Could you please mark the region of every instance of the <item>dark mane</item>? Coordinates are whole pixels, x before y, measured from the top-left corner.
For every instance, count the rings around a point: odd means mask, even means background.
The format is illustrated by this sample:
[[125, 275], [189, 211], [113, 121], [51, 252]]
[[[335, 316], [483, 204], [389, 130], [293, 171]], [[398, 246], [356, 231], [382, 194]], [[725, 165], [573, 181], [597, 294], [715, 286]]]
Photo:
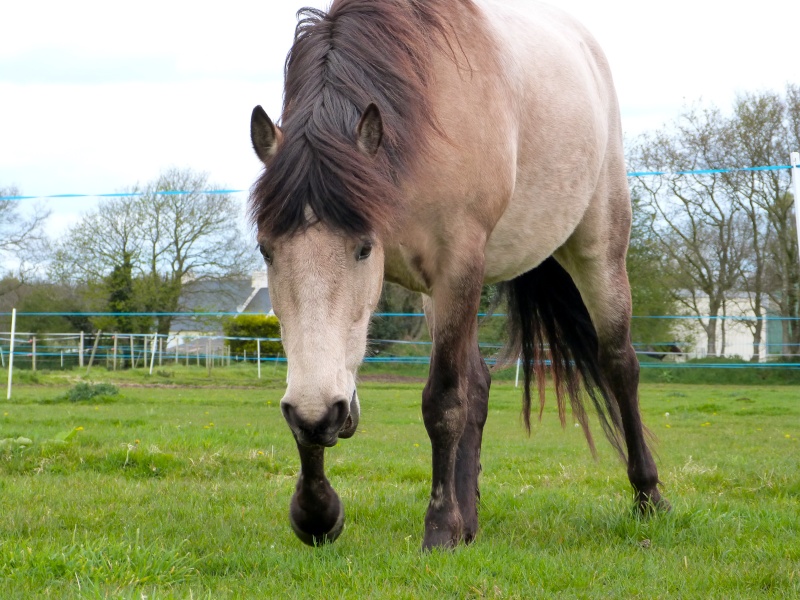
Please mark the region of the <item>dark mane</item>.
[[[422, 149], [429, 134], [438, 130], [428, 90], [432, 79], [432, 53], [443, 41], [450, 54], [457, 45], [452, 25], [462, 7], [473, 10], [472, 0], [336, 0], [328, 13], [310, 8], [299, 10], [294, 43], [286, 61], [284, 107], [281, 125], [285, 140], [251, 190], [250, 216], [261, 231], [270, 237], [291, 233], [307, 225], [306, 206], [310, 207], [317, 219], [350, 235], [362, 235], [389, 229], [400, 202], [397, 180], [410, 171], [414, 155]], [[355, 145], [355, 131], [362, 112], [373, 101], [381, 111], [384, 131], [383, 145], [375, 158], [366, 158]]]

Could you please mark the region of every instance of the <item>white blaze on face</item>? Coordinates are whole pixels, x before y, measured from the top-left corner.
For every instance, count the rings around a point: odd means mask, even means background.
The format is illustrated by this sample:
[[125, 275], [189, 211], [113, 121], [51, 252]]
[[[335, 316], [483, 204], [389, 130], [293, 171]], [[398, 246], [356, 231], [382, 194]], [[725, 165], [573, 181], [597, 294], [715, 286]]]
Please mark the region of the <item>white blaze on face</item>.
[[266, 241], [272, 261], [269, 270], [269, 291], [274, 310], [280, 321], [289, 370], [288, 385], [282, 404], [289, 404], [301, 420], [307, 423], [315, 423], [323, 419], [335, 402], [345, 398], [349, 404], [355, 390], [355, 373], [365, 354], [369, 321], [379, 299], [383, 277], [383, 251], [373, 240], [372, 253], [365, 259], [358, 254], [365, 240], [349, 238], [318, 223], [291, 236]]

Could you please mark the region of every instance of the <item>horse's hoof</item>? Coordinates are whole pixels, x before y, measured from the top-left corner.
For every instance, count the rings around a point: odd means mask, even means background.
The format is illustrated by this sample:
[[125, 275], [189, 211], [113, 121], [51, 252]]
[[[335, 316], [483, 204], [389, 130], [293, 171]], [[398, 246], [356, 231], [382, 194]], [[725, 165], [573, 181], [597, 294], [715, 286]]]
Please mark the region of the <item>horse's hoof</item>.
[[669, 501], [663, 497], [658, 491], [653, 494], [649, 495], [642, 494], [638, 496], [635, 508], [639, 515], [645, 517], [653, 516], [659, 513], [666, 513], [671, 511], [672, 507]]
[[294, 516], [290, 510], [290, 523], [293, 530], [297, 537], [304, 543], [310, 546], [314, 547], [334, 542], [340, 535], [344, 529], [345, 519], [343, 504], [339, 501], [339, 514], [333, 526], [327, 532], [311, 531], [303, 530], [295, 520]]
[[432, 532], [426, 532], [423, 542], [423, 551], [429, 551], [436, 549], [451, 550], [457, 546], [461, 537], [460, 535], [453, 535], [452, 533], [443, 531], [434, 531]]
[[460, 543], [464, 536], [462, 524], [458, 518], [455, 523], [451, 522], [450, 526], [438, 526], [431, 523], [426, 523], [425, 532], [423, 542], [423, 550], [428, 551], [435, 548], [444, 549], [453, 549]]

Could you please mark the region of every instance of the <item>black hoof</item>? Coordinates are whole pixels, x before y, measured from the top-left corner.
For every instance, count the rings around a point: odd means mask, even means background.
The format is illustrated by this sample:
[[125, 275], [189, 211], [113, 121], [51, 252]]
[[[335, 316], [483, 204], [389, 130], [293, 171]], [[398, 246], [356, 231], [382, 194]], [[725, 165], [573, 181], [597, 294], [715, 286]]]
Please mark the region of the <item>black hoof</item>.
[[345, 517], [343, 505], [337, 498], [336, 504], [339, 510], [334, 519], [312, 519], [293, 502], [290, 509], [290, 524], [297, 537], [305, 544], [314, 547], [333, 542], [338, 538], [344, 529]]
[[658, 491], [652, 494], [638, 494], [635, 505], [635, 511], [641, 516], [645, 517], [654, 516], [660, 513], [666, 513], [671, 511], [672, 507], [669, 501], [662, 497]]

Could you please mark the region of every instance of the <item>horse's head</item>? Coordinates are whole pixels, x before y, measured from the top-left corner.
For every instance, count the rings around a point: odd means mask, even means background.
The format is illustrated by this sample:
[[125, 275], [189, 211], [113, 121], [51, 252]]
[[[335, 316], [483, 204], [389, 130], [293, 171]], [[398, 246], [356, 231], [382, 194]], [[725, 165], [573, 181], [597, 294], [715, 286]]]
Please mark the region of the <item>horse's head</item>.
[[[358, 424], [359, 408], [354, 375], [365, 354], [369, 321], [379, 299], [383, 277], [384, 259], [381, 242], [375, 234], [354, 234], [333, 226], [317, 215], [311, 203], [303, 202], [300, 225], [276, 235], [273, 228], [259, 224], [259, 247], [268, 265], [269, 277], [269, 292], [275, 314], [279, 318], [289, 369], [287, 390], [281, 402], [282, 412], [298, 443], [304, 446], [334, 446], [338, 439], [352, 436]], [[282, 150], [281, 145], [289, 142], [259, 106], [255, 108], [251, 122], [251, 137], [255, 151], [269, 169]], [[352, 145], [369, 160], [377, 152], [381, 139], [380, 113], [370, 104], [352, 134]], [[302, 168], [302, 161], [296, 161], [294, 168]]]

